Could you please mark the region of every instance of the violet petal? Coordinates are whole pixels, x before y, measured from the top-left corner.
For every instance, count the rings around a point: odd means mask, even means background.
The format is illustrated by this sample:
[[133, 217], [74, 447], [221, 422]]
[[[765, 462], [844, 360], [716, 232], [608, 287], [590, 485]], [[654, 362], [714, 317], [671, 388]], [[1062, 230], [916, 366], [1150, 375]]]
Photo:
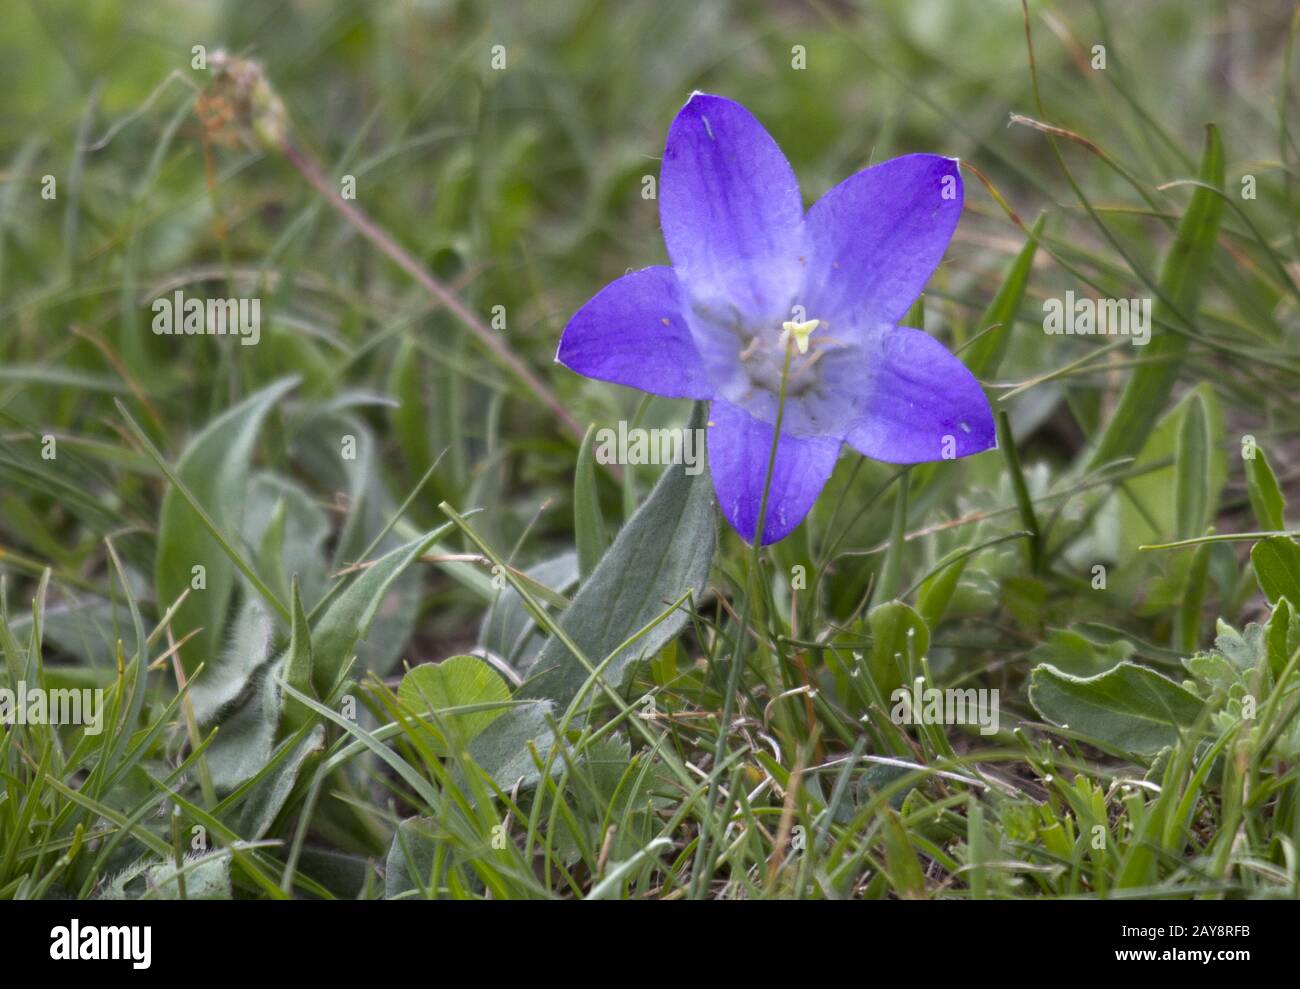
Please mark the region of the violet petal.
[[[711, 474], [721, 510], [733, 528], [751, 543], [755, 534], [772, 445], [773, 425], [761, 422], [727, 402], [718, 399], [711, 404], [708, 453]], [[841, 447], [840, 439], [829, 437], [799, 437], [783, 432], [779, 443], [769, 491], [762, 543], [767, 544], [783, 539], [802, 522], [834, 469]]]
[[810, 208], [806, 220], [808, 244], [808, 277], [800, 300], [810, 316], [829, 320], [828, 332], [839, 337], [866, 331], [873, 325], [896, 325], [921, 292], [941, 260], [962, 211], [963, 189], [957, 161], [930, 154], [912, 154], [886, 161], [859, 172], [830, 190]]
[[914, 463], [963, 457], [995, 447], [996, 433], [991, 409], [980, 384], [967, 368], [940, 343], [922, 331], [899, 326], [884, 333], [863, 348], [864, 391], [859, 398], [858, 416], [849, 426], [844, 440], [865, 455], [889, 463]]
[[680, 287], [672, 268], [653, 267], [627, 274], [606, 286], [573, 316], [563, 332], [555, 360], [585, 376], [636, 388], [669, 398], [712, 399], [713, 389], [682, 312]]
[[784, 317], [802, 280], [803, 210], [797, 180], [779, 146], [748, 110], [733, 101], [696, 92], [676, 115], [666, 142], [659, 190], [661, 223], [668, 254], [693, 303], [708, 311], [709, 319], [720, 323], [731, 319], [762, 321]]

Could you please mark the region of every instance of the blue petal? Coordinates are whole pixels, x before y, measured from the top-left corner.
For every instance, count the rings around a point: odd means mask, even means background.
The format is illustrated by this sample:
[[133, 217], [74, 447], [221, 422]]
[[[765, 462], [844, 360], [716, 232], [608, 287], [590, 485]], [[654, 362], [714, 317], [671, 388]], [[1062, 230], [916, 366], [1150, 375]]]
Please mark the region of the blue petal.
[[748, 110], [731, 100], [696, 92], [679, 112], [669, 131], [663, 159], [659, 194], [661, 223], [668, 254], [691, 299], [715, 324], [772, 322], [776, 333], [781, 319], [790, 319], [789, 310], [802, 280], [803, 212], [797, 179], [777, 144]]
[[943, 256], [962, 211], [963, 189], [957, 160], [926, 154], [915, 154], [896, 158], [860, 171], [826, 193], [809, 211], [806, 220], [808, 243], [808, 278], [801, 300], [810, 316], [828, 321], [827, 332], [847, 337], [855, 330], [881, 324], [896, 325], [919, 295]]
[[[708, 438], [708, 457], [714, 488], [723, 514], [734, 529], [749, 542], [754, 541], [773, 440], [773, 425], [760, 421], [727, 402], [718, 399], [711, 404]], [[783, 539], [803, 521], [833, 471], [842, 443], [837, 437], [798, 437], [782, 432], [771, 477], [762, 541], [765, 545]]]
[[625, 276], [609, 284], [574, 315], [563, 332], [555, 360], [584, 376], [625, 385], [670, 398], [710, 399], [715, 394], [682, 312], [680, 286], [671, 268], [651, 267]]
[[863, 346], [863, 391], [859, 393], [857, 416], [846, 432], [845, 441], [868, 457], [892, 463], [914, 463], [968, 456], [996, 446], [996, 433], [991, 409], [980, 384], [963, 363], [932, 337], [913, 328], [897, 327], [882, 334]]

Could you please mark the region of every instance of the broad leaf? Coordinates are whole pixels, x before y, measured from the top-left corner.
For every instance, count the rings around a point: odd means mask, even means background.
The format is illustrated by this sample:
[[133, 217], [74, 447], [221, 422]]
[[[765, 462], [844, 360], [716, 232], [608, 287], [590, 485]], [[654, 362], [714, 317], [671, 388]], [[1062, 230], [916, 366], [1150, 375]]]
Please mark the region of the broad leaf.
[[293, 790], [304, 765], [310, 757], [323, 749], [325, 737], [324, 727], [315, 724], [301, 739], [287, 738], [280, 747], [291, 747], [287, 754], [278, 749], [271, 759], [279, 757], [279, 761], [266, 778], [258, 781], [241, 804], [236, 832], [249, 841], [259, 839], [266, 835]]
[[1030, 678], [1029, 699], [1040, 715], [1057, 725], [1076, 731], [1115, 752], [1124, 754], [1155, 755], [1161, 748], [1177, 743], [1180, 728], [1185, 729], [1194, 724], [1202, 713], [1201, 699], [1177, 683], [1144, 667], [1125, 661], [1104, 673], [1089, 677], [1072, 676], [1046, 664], [1034, 668]]
[[1272, 531], [1285, 529], [1285, 499], [1263, 449], [1257, 447], [1245, 461], [1248, 496], [1254, 514], [1261, 529]]
[[[399, 686], [398, 699], [412, 715], [421, 715], [437, 732], [431, 742], [432, 749], [439, 755], [447, 755], [449, 742], [462, 746], [470, 742], [507, 710], [511, 690], [501, 676], [479, 657], [458, 654], [439, 663], [416, 666], [407, 673]], [[454, 714], [441, 714], [448, 709], [494, 703], [502, 705], [493, 708]]]
[[870, 673], [882, 696], [888, 698], [892, 691], [906, 683], [912, 669], [928, 651], [930, 635], [924, 619], [908, 605], [898, 601], [891, 601], [873, 608], [867, 616], [872, 638], [869, 666]]
[[1026, 659], [1035, 665], [1047, 664], [1064, 673], [1082, 677], [1093, 676], [1110, 670], [1131, 656], [1134, 651], [1133, 643], [1120, 639], [1107, 643], [1099, 643], [1073, 629], [1054, 629], [1047, 632], [1047, 641], [1031, 650]]
[[373, 563], [330, 603], [311, 635], [312, 681], [320, 696], [327, 698], [345, 666], [355, 653], [358, 642], [364, 639], [392, 586], [405, 570], [430, 547], [447, 527], [443, 527], [393, 550]]
[[1271, 604], [1284, 597], [1293, 602], [1300, 601], [1300, 545], [1288, 537], [1279, 536], [1262, 540], [1254, 546], [1251, 552], [1252, 565], [1260, 586]]
[[[501, 590], [485, 614], [479, 629], [478, 644], [516, 668], [525, 668], [531, 664], [544, 639], [544, 633], [539, 630], [533, 617], [526, 609], [520, 596], [512, 585]], [[561, 594], [568, 593], [578, 582], [579, 574], [577, 553], [570, 551], [531, 567], [524, 572], [530, 579]]]
[[[178, 490], [169, 486], [163, 500], [158, 532], [158, 552], [155, 569], [156, 599], [160, 610], [167, 608], [188, 588], [190, 595], [172, 620], [172, 627], [177, 639], [195, 629], [202, 629], [181, 652], [190, 671], [201, 661], [210, 664], [216, 658], [224, 631], [226, 615], [235, 583], [235, 565]], [[176, 466], [176, 473], [233, 547], [238, 544], [248, 484], [249, 463], [260, 427], [274, 404], [296, 384], [297, 379], [284, 379], [258, 392], [211, 421], [190, 443]], [[192, 589], [196, 565], [203, 567], [203, 589]]]
[[[554, 715], [551, 702], [538, 701], [510, 709], [490, 723], [469, 745], [468, 752], [474, 764], [492, 778], [499, 787], [508, 791], [518, 782], [525, 787], [535, 784], [541, 777], [530, 751], [530, 746], [535, 747], [544, 763], [555, 739], [549, 720]], [[563, 761], [557, 758], [553, 764], [556, 772], [563, 768]]]
[[[668, 467], [643, 506], [634, 514], [562, 616], [560, 626], [594, 667], [616, 652], [602, 675], [608, 684], [619, 686], [634, 660], [656, 652], [679, 632], [689, 618], [684, 608], [673, 609], [673, 603], [689, 591], [698, 597], [707, 579], [716, 540], [711, 480], [705, 473], [689, 476], [681, 464]], [[530, 678], [523, 688], [524, 696], [548, 698], [566, 706], [589, 678], [589, 672], [558, 638], [550, 639], [530, 669]], [[660, 617], [661, 621], [630, 644], [623, 643]]]

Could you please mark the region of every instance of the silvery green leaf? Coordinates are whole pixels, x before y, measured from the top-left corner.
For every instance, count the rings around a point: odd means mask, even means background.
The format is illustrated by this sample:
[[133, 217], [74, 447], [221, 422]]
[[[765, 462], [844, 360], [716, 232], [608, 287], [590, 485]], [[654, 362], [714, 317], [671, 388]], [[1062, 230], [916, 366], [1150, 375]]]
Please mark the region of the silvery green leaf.
[[[544, 636], [524, 606], [518, 592], [508, 585], [499, 594], [484, 616], [479, 628], [478, 643], [480, 647], [500, 657], [515, 668], [526, 668], [533, 660]], [[568, 593], [578, 582], [578, 558], [575, 552], [569, 551], [542, 562], [524, 571], [527, 576], [561, 594]]]
[[1032, 671], [1029, 690], [1030, 701], [1043, 717], [1056, 724], [1078, 732], [1111, 750], [1126, 754], [1153, 755], [1163, 747], [1177, 743], [1180, 730], [1185, 730], [1195, 723], [1202, 713], [1203, 701], [1179, 684], [1147, 668], [1124, 661], [1107, 672], [1091, 677], [1072, 676], [1044, 663]]
[[[698, 597], [707, 580], [716, 540], [712, 485], [707, 473], [689, 476], [681, 464], [668, 467], [644, 504], [634, 514], [574, 598], [558, 624], [594, 666], [616, 652], [602, 676], [611, 685], [620, 685], [632, 664], [642, 656], [653, 654], [681, 630], [689, 615], [679, 607], [630, 645], [623, 643], [670, 610], [674, 602], [688, 592]], [[558, 638], [552, 636], [529, 669], [522, 695], [548, 698], [567, 706], [588, 679], [589, 672]]]

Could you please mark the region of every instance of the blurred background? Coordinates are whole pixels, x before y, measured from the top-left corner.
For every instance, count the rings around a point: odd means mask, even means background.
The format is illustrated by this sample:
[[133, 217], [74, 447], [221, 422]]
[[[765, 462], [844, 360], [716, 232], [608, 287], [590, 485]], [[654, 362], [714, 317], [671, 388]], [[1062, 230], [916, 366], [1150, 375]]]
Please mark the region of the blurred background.
[[[80, 456], [63, 481], [85, 500], [75, 529], [67, 507], [11, 446], [0, 533], [14, 576], [32, 579], [46, 561], [83, 580], [105, 565], [95, 541], [114, 531], [142, 574], [152, 568], [152, 510], [139, 503], [157, 475], [123, 446], [111, 398], [124, 399], [162, 450], [176, 456], [188, 436], [241, 397], [290, 372], [303, 377], [296, 399], [360, 429], [375, 471], [360, 481], [315, 471], [328, 487], [373, 486], [379, 521], [442, 452], [445, 458], [411, 515], [421, 526], [436, 522], [438, 500], [486, 508], [480, 524], [492, 541], [531, 562], [570, 546], [576, 436], [481, 343], [333, 210], [286, 157], [258, 140], [204, 63], [222, 54], [260, 66], [261, 99], [283, 104], [282, 134], [337, 188], [351, 175], [358, 208], [465, 302], [581, 422], [681, 420], [685, 407], [577, 377], [551, 362], [564, 320], [594, 292], [623, 271], [665, 261], [650, 177], [655, 177], [668, 122], [694, 88], [741, 100], [766, 124], [793, 162], [808, 202], [860, 167], [906, 152], [938, 152], [968, 161], [966, 213], [926, 299], [925, 328], [956, 348], [969, 340], [1034, 218], [1046, 210], [1048, 242], [1117, 297], [1140, 294], [1133, 272], [1087, 216], [1069, 182], [1077, 179], [1136, 265], [1153, 272], [1189, 191], [1160, 185], [1194, 176], [1207, 122], [1218, 123], [1228, 152], [1228, 188], [1254, 175], [1267, 236], [1282, 246], [1295, 231], [1295, 201], [1280, 164], [1289, 137], [1280, 81], [1293, 6], [1285, 2], [1030, 3], [1039, 92], [1034, 91], [1018, 1], [840, 3], [218, 3], [6, 2], [0, 72], [0, 398], [14, 437], [53, 428]], [[1031, 458], [1065, 464], [1099, 428], [1105, 391], [1123, 380], [1125, 363], [1111, 371], [1043, 382], [1006, 402]], [[1253, 282], [1266, 267], [1243, 237], [1219, 256], [1240, 263], [1205, 295], [1207, 334], [1262, 344], [1296, 339], [1295, 299]], [[153, 336], [149, 301], [180, 288], [195, 294], [259, 294], [263, 304], [261, 344]], [[1097, 344], [1036, 333], [1042, 300], [1081, 286], [1041, 252], [997, 383], [1020, 383], [1085, 355]], [[1188, 367], [1230, 403], [1225, 415], [1233, 430], [1268, 437], [1281, 431], [1270, 367], [1240, 368], [1240, 352], [1197, 350]], [[601, 489], [614, 518], [636, 504], [654, 469]], [[470, 614], [429, 607], [429, 626], [445, 645], [469, 636]], [[1066, 175], [1043, 131], [1010, 123], [1012, 113], [1046, 119], [1080, 137], [1060, 139]], [[855, 541], [871, 546], [886, 533], [887, 512], [856, 521]], [[884, 469], [868, 463], [856, 482], [867, 491]], [[1274, 445], [1285, 478], [1292, 452]], [[55, 198], [42, 197], [45, 175], [57, 181]]]
[[[1005, 688], [1008, 707], [1032, 717], [1020, 688], [1032, 661], [1097, 673], [1130, 654], [1175, 670], [1222, 614], [1243, 622], [1267, 612], [1241, 547], [1220, 544], [1199, 559], [1197, 605], [1182, 613], [1191, 554], [1138, 554], [1137, 545], [1181, 534], [1172, 463], [1189, 407], [1204, 411], [1208, 440], [1191, 533], [1257, 528], [1237, 448], [1253, 436], [1295, 504], [1300, 331], [1294, 78], [1295, 5], [1277, 0], [1031, 1], [1032, 62], [1019, 0], [806, 0], [802, 2], [238, 2], [0, 0], [0, 572], [17, 639], [31, 632], [27, 604], [49, 568], [45, 661], [55, 683], [111, 682], [118, 639], [138, 646], [123, 600], [139, 600], [151, 629], [189, 580], [185, 526], [168, 520], [165, 477], [141, 436], [171, 464], [212, 430], [240, 437], [192, 479], [283, 601], [297, 573], [307, 608], [320, 603], [332, 574], [444, 522], [440, 501], [468, 511], [485, 542], [562, 593], [575, 586], [574, 463], [587, 424], [684, 422], [690, 407], [579, 377], [552, 363], [561, 330], [574, 310], [623, 271], [665, 262], [654, 189], [668, 124], [693, 89], [739, 100], [765, 124], [792, 161], [808, 203], [861, 167], [912, 151], [958, 156], [965, 165], [965, 216], [915, 318], [954, 350], [977, 340], [1036, 219], [1044, 221], [1023, 300], [1006, 318], [1006, 353], [984, 383], [1007, 412], [1034, 498], [1055, 498], [1047, 568], [1030, 577], [1019, 544], [995, 541], [1018, 523], [1008, 463], [998, 454], [913, 471], [904, 586], [988, 535], [931, 624], [947, 623], [930, 656], [939, 674]], [[1073, 293], [1146, 298], [1189, 200], [1211, 122], [1223, 137], [1227, 204], [1187, 355], [1165, 419], [1140, 423], [1151, 436], [1129, 481], [1083, 497], [1082, 459], [1143, 352], [1042, 333], [1043, 301]], [[894, 517], [889, 466], [845, 456], [807, 526], [772, 550], [772, 594], [793, 637], [844, 633], [853, 650]], [[483, 613], [498, 597], [468, 543], [454, 535], [426, 569], [408, 571], [385, 596], [361, 660], [394, 685], [399, 659], [423, 663], [491, 641]], [[261, 342], [154, 335], [150, 302], [179, 290], [196, 297], [260, 297]], [[337, 890], [353, 893], [392, 839], [380, 817], [336, 806], [312, 825], [312, 842], [358, 855]], [[243, 642], [232, 570], [206, 616], [192, 598], [177, 626], [204, 629], [181, 653], [187, 669]], [[660, 470], [645, 466], [592, 481], [610, 533], [643, 501]], [[288, 374], [300, 384], [245, 438], [229, 410]], [[223, 723], [224, 738], [253, 737], [248, 765], [263, 767], [275, 736], [251, 707]], [[829, 575], [809, 613], [789, 614], [791, 566], [812, 561]], [[724, 529], [710, 592], [723, 599], [745, 571], [741, 542]], [[759, 690], [808, 682], [802, 656], [794, 652]], [[719, 707], [712, 685], [689, 671], [682, 706]], [[464, 308], [459, 316], [433, 298], [415, 271], [429, 271]], [[1064, 640], [1060, 628], [1090, 619], [1109, 630], [1096, 641]], [[855, 707], [840, 721], [818, 712], [847, 746], [864, 719]], [[68, 838], [53, 828], [38, 861], [53, 862]], [[1105, 594], [1087, 584], [1095, 563], [1113, 567]], [[247, 779], [233, 762], [213, 747], [214, 772]], [[1038, 820], [1037, 790], [1007, 820]], [[361, 213], [343, 216], [322, 193], [336, 191]], [[809, 737], [788, 724], [787, 757]], [[355, 440], [356, 458], [338, 457], [340, 436]], [[58, 441], [58, 459], [42, 457], [42, 437]], [[132, 595], [121, 595], [110, 544]], [[149, 714], [167, 718], [165, 690]], [[697, 659], [706, 634], [682, 649]]]

